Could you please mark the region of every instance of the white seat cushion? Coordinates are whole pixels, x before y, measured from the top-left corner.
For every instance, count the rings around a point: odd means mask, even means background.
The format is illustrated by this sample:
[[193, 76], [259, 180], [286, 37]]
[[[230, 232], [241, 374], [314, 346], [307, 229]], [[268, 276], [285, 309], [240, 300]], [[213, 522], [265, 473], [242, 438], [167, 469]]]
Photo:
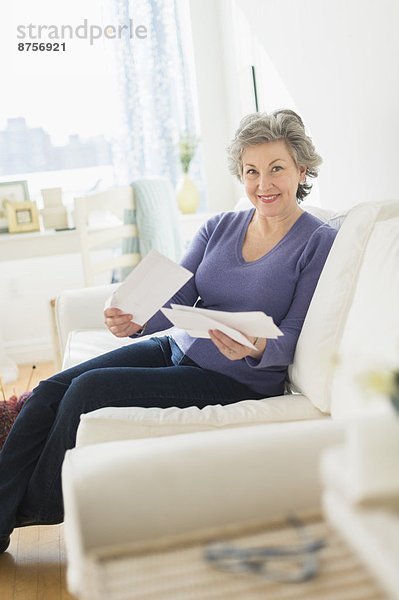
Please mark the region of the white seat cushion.
[[74, 330], [68, 336], [63, 359], [63, 370], [102, 354], [120, 347], [130, 345], [135, 341], [130, 338], [118, 338], [114, 336], [106, 329], [89, 329], [85, 330]]
[[265, 423], [322, 419], [327, 417], [311, 404], [306, 397], [298, 394], [287, 394], [287, 395], [259, 400], [245, 400], [225, 406], [219, 405], [209, 405], [201, 409], [195, 406], [182, 409], [174, 407], [164, 409], [135, 407], [121, 408], [105, 408], [82, 415], [78, 431], [77, 446], [81, 446], [110, 441], [174, 435], [193, 432], [254, 425]]
[[62, 368], [65, 369], [110, 351], [149, 339], [151, 337], [168, 335], [173, 328], [153, 334], [152, 336], [145, 336], [133, 339], [128, 337], [124, 338], [115, 337], [110, 331], [105, 329], [87, 329], [75, 330], [69, 333], [65, 349]]
[[[201, 409], [195, 406], [183, 409], [172, 407], [166, 409], [137, 407], [117, 408], [105, 408], [82, 415], [78, 433], [77, 446], [109, 441], [173, 435], [192, 432], [253, 425], [263, 423], [321, 419], [326, 417], [302, 394], [287, 394], [287, 395], [259, 400], [246, 400], [226, 406], [218, 405], [209, 405]], [[140, 341], [127, 338], [116, 338], [106, 330], [76, 330], [69, 335], [64, 357], [64, 368], [70, 367], [108, 351]]]

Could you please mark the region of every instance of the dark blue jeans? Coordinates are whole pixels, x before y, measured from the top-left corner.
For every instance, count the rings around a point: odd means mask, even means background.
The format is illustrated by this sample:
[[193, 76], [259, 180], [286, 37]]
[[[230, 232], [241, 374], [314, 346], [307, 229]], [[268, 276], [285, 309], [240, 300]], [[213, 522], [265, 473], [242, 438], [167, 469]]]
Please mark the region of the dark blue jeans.
[[16, 420], [0, 454], [0, 537], [9, 534], [14, 527], [27, 521], [33, 524], [55, 524], [63, 521], [63, 508], [61, 484], [61, 468], [66, 450], [74, 447], [80, 415], [106, 406], [123, 407], [134, 406], [163, 408], [174, 406], [182, 408], [194, 405], [201, 408], [209, 404], [227, 404], [248, 398], [257, 399], [261, 396], [244, 385], [222, 374], [200, 368], [184, 354], [170, 337], [148, 339], [113, 351], [66, 370], [40, 383], [35, 389]]

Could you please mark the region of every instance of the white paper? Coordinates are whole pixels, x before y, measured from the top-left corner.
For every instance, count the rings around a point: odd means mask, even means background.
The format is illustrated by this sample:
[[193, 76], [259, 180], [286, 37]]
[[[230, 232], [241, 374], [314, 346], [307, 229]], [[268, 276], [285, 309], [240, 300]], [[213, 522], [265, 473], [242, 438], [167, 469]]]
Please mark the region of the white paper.
[[190, 271], [172, 261], [155, 250], [151, 250], [137, 265], [115, 291], [107, 302], [106, 307], [116, 307], [133, 315], [133, 321], [140, 325], [144, 325], [193, 275]]
[[279, 328], [275, 325], [272, 318], [261, 311], [239, 312], [234, 312], [218, 311], [186, 306], [172, 304], [170, 309], [164, 307], [162, 311], [171, 322], [178, 327], [184, 329], [193, 337], [209, 338], [208, 329], [218, 329], [236, 341], [253, 349], [256, 349], [246, 336], [260, 337], [264, 338], [275, 339], [283, 334]]
[[241, 333], [219, 322], [200, 314], [193, 315], [189, 312], [180, 311], [166, 308], [161, 308], [162, 311], [169, 320], [176, 326], [182, 329], [184, 329], [193, 337], [210, 338], [208, 331], [211, 329], [218, 329], [236, 341], [244, 345], [256, 350], [252, 343]]

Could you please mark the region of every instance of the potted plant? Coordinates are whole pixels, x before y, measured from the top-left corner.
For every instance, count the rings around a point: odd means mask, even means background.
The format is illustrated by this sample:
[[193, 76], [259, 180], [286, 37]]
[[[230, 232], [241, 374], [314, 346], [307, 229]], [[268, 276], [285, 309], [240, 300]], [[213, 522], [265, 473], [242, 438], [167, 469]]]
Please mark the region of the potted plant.
[[195, 213], [198, 208], [200, 200], [199, 191], [189, 175], [189, 168], [198, 146], [198, 138], [193, 134], [186, 131], [181, 134], [179, 141], [179, 157], [183, 173], [183, 175], [177, 187], [177, 200], [180, 211], [185, 214]]

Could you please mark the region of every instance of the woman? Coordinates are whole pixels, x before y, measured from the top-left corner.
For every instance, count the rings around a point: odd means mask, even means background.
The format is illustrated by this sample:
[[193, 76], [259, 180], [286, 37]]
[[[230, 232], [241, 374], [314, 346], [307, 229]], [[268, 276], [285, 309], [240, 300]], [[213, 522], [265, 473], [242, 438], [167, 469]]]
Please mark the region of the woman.
[[[334, 230], [300, 208], [299, 203], [310, 191], [309, 177], [316, 177], [321, 161], [297, 114], [287, 109], [270, 114], [256, 113], [244, 118], [228, 151], [231, 172], [242, 181], [253, 208], [247, 211], [222, 213], [213, 217], [198, 232], [181, 263], [195, 275], [169, 302], [230, 311], [259, 310], [271, 315], [285, 335], [275, 340], [249, 338], [257, 350], [240, 344], [218, 331], [210, 331], [210, 339], [192, 339], [185, 331], [177, 330], [172, 337], [153, 338], [113, 351], [60, 373], [39, 384], [19, 415], [0, 454], [0, 552], [7, 550], [10, 534], [15, 526], [60, 523], [63, 518], [61, 483], [61, 467], [65, 451], [74, 446], [80, 415], [105, 406], [186, 407], [191, 405], [226, 404], [249, 398], [258, 399], [282, 394], [288, 366], [293, 360], [296, 343], [314, 290], [335, 236]], [[170, 327], [170, 323], [160, 311], [142, 328], [134, 322], [134, 316], [110, 307], [105, 312], [105, 323], [112, 333], [119, 337], [154, 333]]]

